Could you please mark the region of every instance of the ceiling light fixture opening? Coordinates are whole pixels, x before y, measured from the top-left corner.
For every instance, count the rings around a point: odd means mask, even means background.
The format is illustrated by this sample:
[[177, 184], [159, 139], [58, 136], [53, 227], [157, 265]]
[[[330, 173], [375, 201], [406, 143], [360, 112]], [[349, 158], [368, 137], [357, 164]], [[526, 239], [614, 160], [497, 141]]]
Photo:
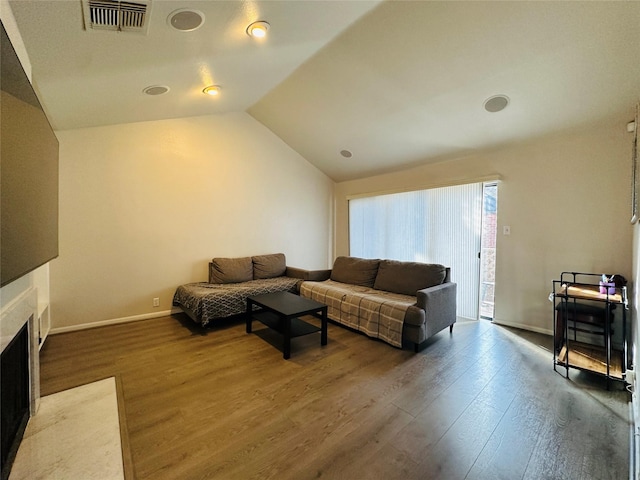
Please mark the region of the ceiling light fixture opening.
[[149, 86], [143, 89], [143, 93], [153, 96], [161, 95], [166, 93], [171, 89], [167, 86], [161, 85], [152, 85], [154, 86]]
[[486, 111], [493, 113], [499, 112], [505, 109], [509, 105], [510, 101], [509, 97], [505, 95], [499, 94], [501, 95], [495, 95], [487, 99], [484, 103], [484, 107]]
[[191, 32], [201, 27], [204, 22], [205, 18], [203, 13], [197, 10], [187, 9], [177, 9], [168, 16], [167, 21], [168, 24], [175, 29], [184, 32]]
[[352, 153], [351, 151], [344, 149], [346, 150], [341, 150], [340, 153], [343, 157], [347, 158], [351, 158], [353, 154]]
[[204, 93], [211, 96], [216, 96], [220, 95], [221, 87], [217, 85], [211, 85], [203, 89], [203, 93]]
[[269, 29], [270, 25], [268, 22], [262, 21], [258, 21], [249, 25], [246, 30], [247, 34], [252, 37], [257, 38], [262, 38], [266, 37], [268, 29]]

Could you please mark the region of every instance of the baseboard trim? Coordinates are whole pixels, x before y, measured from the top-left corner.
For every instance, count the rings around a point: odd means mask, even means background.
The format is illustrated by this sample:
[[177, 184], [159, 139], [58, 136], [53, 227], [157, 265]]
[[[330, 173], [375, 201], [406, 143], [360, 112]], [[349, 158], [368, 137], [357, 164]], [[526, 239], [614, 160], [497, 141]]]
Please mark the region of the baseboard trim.
[[166, 310], [150, 313], [118, 318], [95, 322], [74, 325], [62, 327], [52, 327], [48, 335], [52, 335], [100, 327], [125, 323], [163, 317], [182, 312], [179, 308], [175, 307], [170, 310]]
[[526, 324], [519, 323], [506, 321], [497, 319], [493, 319], [493, 323], [504, 326], [509, 327], [530, 331], [547, 335], [553, 335], [553, 330], [533, 326]]

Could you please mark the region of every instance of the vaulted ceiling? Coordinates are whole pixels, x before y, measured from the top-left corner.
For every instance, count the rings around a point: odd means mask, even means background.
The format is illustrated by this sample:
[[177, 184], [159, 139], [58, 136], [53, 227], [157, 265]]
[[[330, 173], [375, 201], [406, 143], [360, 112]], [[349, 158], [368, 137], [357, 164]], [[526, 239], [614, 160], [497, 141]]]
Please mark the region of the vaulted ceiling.
[[[250, 1], [150, 0], [147, 34], [84, 29], [82, 0], [9, 0], [31, 62], [34, 82], [55, 129], [65, 129], [241, 111], [249, 113], [334, 180], [340, 181], [451, 158], [553, 132], [578, 129], [610, 119], [631, 121], [640, 95], [640, 2], [521, 2], [339, 1]], [[182, 8], [200, 11], [205, 22], [194, 31], [178, 31], [170, 25], [169, 15]], [[257, 41], [246, 34], [247, 25], [260, 19], [270, 24], [267, 38]], [[509, 97], [508, 107], [493, 114], [482, 108], [486, 99], [499, 94]], [[142, 90], [156, 84], [171, 88], [163, 95], [146, 95]], [[214, 98], [202, 94], [203, 88], [211, 84], [221, 85], [221, 94]], [[341, 154], [342, 150], [352, 152], [349, 159]]]

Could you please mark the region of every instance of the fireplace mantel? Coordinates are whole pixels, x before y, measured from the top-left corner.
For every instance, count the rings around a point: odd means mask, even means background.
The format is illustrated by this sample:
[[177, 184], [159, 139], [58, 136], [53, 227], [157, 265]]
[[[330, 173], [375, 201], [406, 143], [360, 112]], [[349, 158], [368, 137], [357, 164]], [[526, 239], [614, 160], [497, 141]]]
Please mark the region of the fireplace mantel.
[[3, 305], [0, 315], [0, 351], [4, 351], [11, 341], [19, 332], [25, 323], [29, 323], [28, 329], [29, 333], [29, 367], [30, 389], [30, 411], [31, 415], [35, 415], [38, 407], [40, 398], [39, 341], [39, 329], [36, 322], [38, 322], [38, 305], [37, 290], [31, 286], [23, 292], [7, 305]]

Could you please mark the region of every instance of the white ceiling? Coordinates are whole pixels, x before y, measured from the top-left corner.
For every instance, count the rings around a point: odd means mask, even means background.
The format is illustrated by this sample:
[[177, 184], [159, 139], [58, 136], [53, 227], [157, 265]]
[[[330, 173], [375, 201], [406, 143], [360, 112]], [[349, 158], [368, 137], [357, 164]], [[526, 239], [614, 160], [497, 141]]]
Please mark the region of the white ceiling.
[[[606, 120], [631, 121], [640, 95], [640, 2], [495, 2], [233, 1], [152, 0], [149, 35], [84, 31], [81, 0], [12, 0], [11, 6], [32, 63], [34, 79], [55, 129], [65, 129], [246, 110], [336, 182], [455, 157], [552, 132], [582, 128]], [[178, 32], [167, 25], [167, 15], [179, 8], [195, 8], [206, 15], [204, 26], [193, 32]], [[267, 40], [259, 44], [245, 34], [247, 24], [262, 19], [272, 24]], [[484, 99], [496, 94], [506, 94], [512, 102], [503, 112], [489, 113], [483, 109]], [[145, 87], [157, 84], [171, 86], [169, 94], [153, 97], [141, 93]], [[200, 92], [208, 84], [222, 85], [221, 98], [208, 98]], [[349, 160], [338, 153], [345, 148], [354, 154]]]
[[[242, 111], [255, 103], [360, 16], [375, 6], [377, 2], [251, 1], [151, 0], [148, 34], [84, 30], [82, 0], [11, 0], [10, 4], [32, 65], [33, 76], [55, 130]], [[205, 21], [199, 29], [191, 32], [177, 31], [166, 20], [172, 12], [186, 7], [204, 13]], [[247, 25], [257, 20], [267, 20], [271, 25], [267, 41], [257, 42], [246, 34]], [[170, 86], [169, 94], [151, 97], [143, 93], [144, 88], [153, 85]], [[221, 85], [222, 93], [218, 99], [202, 94], [203, 88], [212, 84]]]

